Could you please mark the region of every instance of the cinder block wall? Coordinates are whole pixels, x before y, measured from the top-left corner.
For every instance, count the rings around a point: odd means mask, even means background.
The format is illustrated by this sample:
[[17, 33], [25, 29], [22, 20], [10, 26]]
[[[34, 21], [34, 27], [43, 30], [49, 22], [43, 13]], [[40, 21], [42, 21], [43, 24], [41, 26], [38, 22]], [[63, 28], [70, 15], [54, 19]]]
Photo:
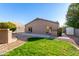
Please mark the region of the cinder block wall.
[[0, 43], [10, 43], [14, 41], [16, 39], [12, 39], [12, 31], [11, 31], [8, 29], [0, 29]]

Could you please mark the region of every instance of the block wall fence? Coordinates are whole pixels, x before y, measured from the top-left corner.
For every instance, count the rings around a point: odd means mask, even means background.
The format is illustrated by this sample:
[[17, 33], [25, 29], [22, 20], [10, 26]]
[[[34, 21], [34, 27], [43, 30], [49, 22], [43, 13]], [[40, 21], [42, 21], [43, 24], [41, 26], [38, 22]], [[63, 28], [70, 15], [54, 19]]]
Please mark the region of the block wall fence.
[[10, 43], [16, 40], [17, 39], [13, 39], [12, 36], [12, 31], [11, 31], [8, 29], [0, 29], [0, 43]]

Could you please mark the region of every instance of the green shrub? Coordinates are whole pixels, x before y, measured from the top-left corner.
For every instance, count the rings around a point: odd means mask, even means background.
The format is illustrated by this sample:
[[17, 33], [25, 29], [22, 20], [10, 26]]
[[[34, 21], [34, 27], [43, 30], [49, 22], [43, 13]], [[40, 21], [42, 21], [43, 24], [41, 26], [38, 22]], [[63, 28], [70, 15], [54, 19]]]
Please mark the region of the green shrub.
[[59, 28], [57, 32], [57, 35], [60, 36], [62, 35], [62, 28]]
[[3, 29], [9, 29], [13, 31], [17, 30], [16, 29], [16, 25], [14, 23], [10, 22], [1, 22], [0, 24], [0, 28]]

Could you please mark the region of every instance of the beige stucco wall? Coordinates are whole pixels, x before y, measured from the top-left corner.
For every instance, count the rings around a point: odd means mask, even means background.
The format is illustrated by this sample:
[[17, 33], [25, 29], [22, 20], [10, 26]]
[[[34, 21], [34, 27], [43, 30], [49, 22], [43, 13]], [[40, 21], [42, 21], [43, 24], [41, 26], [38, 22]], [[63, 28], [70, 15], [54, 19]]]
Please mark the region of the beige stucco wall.
[[0, 29], [0, 43], [10, 43], [16, 41], [18, 39], [13, 39], [12, 36], [12, 31], [11, 31], [8, 29]]
[[59, 26], [59, 24], [50, 22], [45, 21], [41, 20], [36, 20], [32, 22], [32, 23], [25, 25], [25, 32], [28, 32], [28, 27], [30, 27], [31, 25], [32, 29], [32, 33], [42, 34], [46, 34], [46, 27], [48, 26], [52, 27], [53, 31], [52, 30], [52, 35], [58, 36], [57, 35], [57, 30]]

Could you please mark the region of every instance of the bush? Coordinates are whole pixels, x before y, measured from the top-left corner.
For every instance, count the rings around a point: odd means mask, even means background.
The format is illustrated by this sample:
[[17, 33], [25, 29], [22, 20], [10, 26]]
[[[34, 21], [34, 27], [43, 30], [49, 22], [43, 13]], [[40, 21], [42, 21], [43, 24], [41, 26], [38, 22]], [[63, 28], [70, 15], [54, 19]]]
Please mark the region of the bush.
[[62, 34], [62, 28], [59, 28], [57, 32], [57, 36], [61, 36]]
[[0, 28], [3, 29], [9, 29], [13, 31], [17, 30], [16, 29], [16, 25], [14, 23], [10, 22], [1, 22], [0, 24]]

